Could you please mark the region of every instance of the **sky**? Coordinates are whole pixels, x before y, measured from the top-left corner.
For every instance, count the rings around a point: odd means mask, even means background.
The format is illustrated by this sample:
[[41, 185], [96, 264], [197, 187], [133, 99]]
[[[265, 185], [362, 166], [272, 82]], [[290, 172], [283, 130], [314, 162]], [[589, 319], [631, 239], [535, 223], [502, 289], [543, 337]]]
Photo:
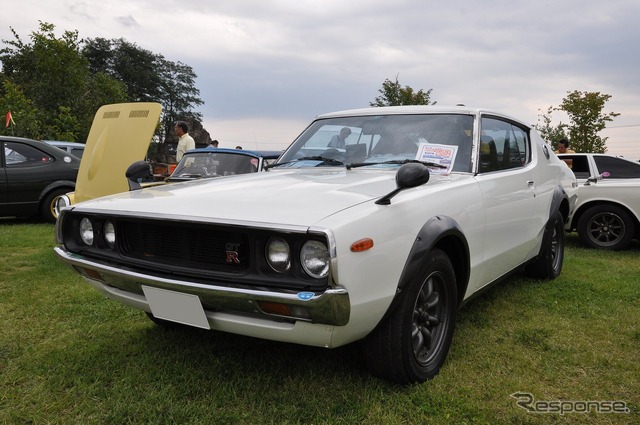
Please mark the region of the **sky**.
[[[21, 0], [0, 16], [0, 39], [13, 40], [12, 29], [26, 42], [42, 21], [55, 25], [55, 34], [77, 30], [80, 38], [124, 39], [169, 60], [191, 66], [197, 76], [195, 83], [205, 104], [196, 109], [203, 114], [203, 126], [224, 148], [239, 145], [249, 149], [283, 149], [320, 113], [370, 106], [386, 78], [416, 89], [431, 90], [431, 100], [443, 106], [461, 103], [506, 113], [534, 125], [549, 106], [558, 106], [569, 91], [596, 92], [612, 95], [602, 111], [620, 113], [600, 135], [607, 138], [608, 152], [636, 160], [640, 158], [640, 0], [610, 0], [606, 2], [586, 2], [582, 0], [495, 0], [473, 1], [393, 0], [138, 0], [132, 1], [46, 0]], [[569, 120], [558, 111], [552, 115], [555, 124]]]

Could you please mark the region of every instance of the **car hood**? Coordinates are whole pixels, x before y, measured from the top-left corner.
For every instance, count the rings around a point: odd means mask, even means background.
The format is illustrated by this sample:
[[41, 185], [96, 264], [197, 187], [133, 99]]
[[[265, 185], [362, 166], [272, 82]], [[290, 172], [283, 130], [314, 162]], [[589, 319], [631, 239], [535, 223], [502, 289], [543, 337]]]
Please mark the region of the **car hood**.
[[93, 123], [88, 136], [84, 153], [81, 161], [77, 179], [74, 197], [75, 203], [128, 190], [128, 183], [125, 174], [126, 169], [134, 162], [144, 159], [160, 117], [161, 105], [157, 103], [134, 102], [130, 103], [113, 104], [102, 106], [95, 114]]
[[[309, 168], [293, 170], [272, 170], [268, 172], [216, 178], [154, 187], [97, 199], [78, 206], [83, 209], [102, 209], [123, 212], [127, 214], [163, 217], [171, 216], [176, 219], [203, 220], [211, 219], [217, 221], [266, 223], [293, 226], [310, 226], [329, 216], [358, 204], [374, 200], [396, 189], [395, 170], [358, 170]], [[433, 176], [427, 185], [438, 185], [452, 177]]]

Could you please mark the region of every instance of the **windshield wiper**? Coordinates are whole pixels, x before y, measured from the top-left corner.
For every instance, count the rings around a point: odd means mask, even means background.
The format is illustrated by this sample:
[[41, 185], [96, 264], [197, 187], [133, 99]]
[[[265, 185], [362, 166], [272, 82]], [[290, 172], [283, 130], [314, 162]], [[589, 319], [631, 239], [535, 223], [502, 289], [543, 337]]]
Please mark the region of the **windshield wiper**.
[[432, 162], [415, 160], [416, 159], [405, 159], [403, 160], [390, 160], [386, 161], [376, 162], [357, 163], [347, 164], [346, 167], [348, 169], [373, 165], [386, 164], [397, 164], [418, 163], [423, 164], [427, 166], [446, 169], [448, 166]]
[[297, 162], [307, 160], [319, 161], [323, 164], [336, 165], [344, 165], [344, 163], [338, 160], [331, 158], [320, 156], [309, 156], [305, 157], [298, 158], [294, 160], [281, 163], [275, 163], [265, 166], [265, 169], [273, 168], [274, 167], [283, 165]]

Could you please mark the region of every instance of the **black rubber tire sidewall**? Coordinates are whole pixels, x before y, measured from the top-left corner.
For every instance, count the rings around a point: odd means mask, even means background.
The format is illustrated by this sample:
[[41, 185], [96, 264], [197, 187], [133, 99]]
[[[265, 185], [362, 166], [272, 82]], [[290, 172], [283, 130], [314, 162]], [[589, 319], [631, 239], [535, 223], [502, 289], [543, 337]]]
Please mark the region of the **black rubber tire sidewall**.
[[558, 210], [553, 217], [547, 232], [544, 236], [541, 248], [537, 259], [531, 264], [526, 269], [528, 275], [535, 278], [551, 280], [557, 278], [560, 274], [563, 266], [565, 242], [564, 219], [561, 213]]
[[[455, 274], [449, 258], [441, 250], [433, 250], [425, 260], [415, 278], [400, 295], [403, 299], [386, 318], [365, 340], [362, 347], [365, 361], [372, 374], [398, 384], [409, 384], [423, 382], [434, 377], [438, 373], [446, 358], [452, 341], [458, 304]], [[436, 352], [432, 354], [428, 363], [423, 365], [416, 361], [412, 347], [412, 331], [414, 307], [419, 293], [425, 280], [434, 273], [443, 276], [446, 283], [440, 288], [441, 296], [446, 298], [443, 308], [446, 312], [446, 322], [440, 330], [438, 348]]]
[[[610, 250], [621, 250], [627, 248], [630, 244], [634, 236], [635, 230], [634, 222], [630, 215], [623, 209], [615, 205], [598, 205], [590, 208], [582, 214], [578, 222], [577, 231], [579, 239], [583, 244], [592, 248]], [[589, 236], [589, 227], [593, 218], [610, 214], [614, 216], [624, 225], [624, 234], [614, 244], [603, 244]]]

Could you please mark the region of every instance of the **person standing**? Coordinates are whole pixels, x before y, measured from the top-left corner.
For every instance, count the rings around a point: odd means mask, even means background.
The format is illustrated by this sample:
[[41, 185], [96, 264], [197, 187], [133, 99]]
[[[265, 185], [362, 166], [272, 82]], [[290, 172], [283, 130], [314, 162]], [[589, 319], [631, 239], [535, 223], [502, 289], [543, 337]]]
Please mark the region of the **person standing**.
[[186, 151], [195, 148], [195, 142], [193, 138], [188, 134], [189, 128], [188, 123], [184, 121], [178, 121], [174, 127], [175, 133], [179, 138], [176, 153], [176, 162], [180, 162], [183, 156]]
[[219, 144], [218, 140], [212, 140], [208, 146], [210, 148], [218, 148]]

